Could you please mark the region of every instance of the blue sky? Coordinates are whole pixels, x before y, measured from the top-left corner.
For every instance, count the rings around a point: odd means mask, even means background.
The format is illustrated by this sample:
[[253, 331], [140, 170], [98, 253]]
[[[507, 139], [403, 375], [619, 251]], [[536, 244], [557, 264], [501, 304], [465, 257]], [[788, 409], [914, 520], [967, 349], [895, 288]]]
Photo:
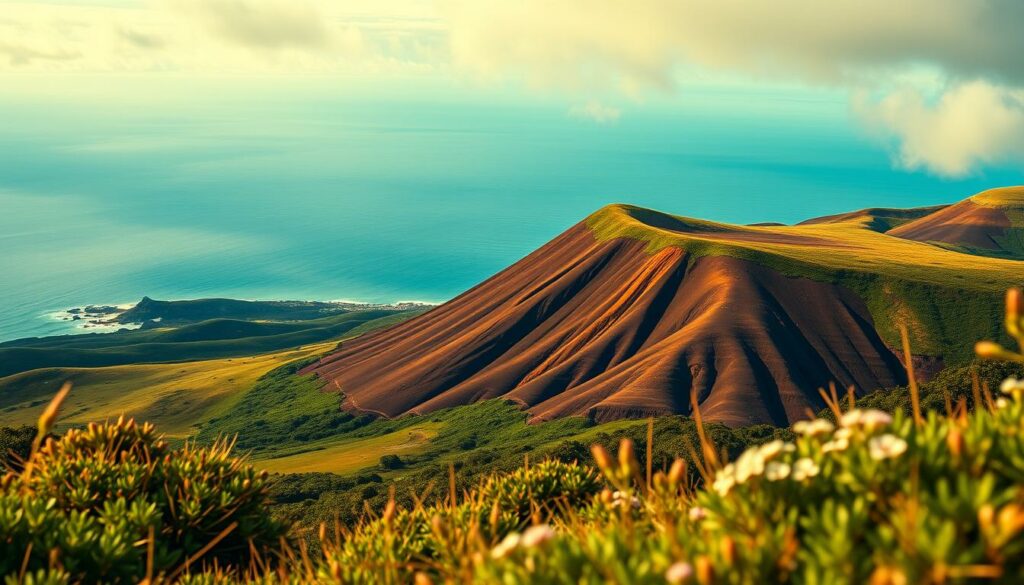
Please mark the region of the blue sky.
[[159, 298], [232, 297], [442, 301], [502, 269], [606, 203], [627, 202], [685, 215], [730, 222], [791, 221], [870, 206], [908, 207], [955, 201], [989, 187], [1023, 183], [1024, 138], [1022, 6], [1008, 0], [803, 1], [620, 0], [422, 0], [358, 2], [315, 0], [159, 0], [0, 2], [0, 274], [5, 274], [0, 339], [62, 331], [46, 314], [69, 306]]
[[[810, 103], [821, 90], [834, 92], [849, 104], [849, 116], [858, 130], [868, 133], [899, 169], [948, 177], [974, 176], [988, 167], [1018, 166], [1024, 153], [1024, 109], [1022, 105], [1024, 5], [1012, 0], [834, 0], [826, 3], [801, 0], [716, 2], [709, 0], [596, 0], [589, 2], [534, 0], [60, 0], [23, 2], [0, 1], [0, 72], [7, 92], [32, 100], [48, 95], [73, 104], [87, 99], [106, 100], [115, 108], [128, 90], [162, 108], [160, 80], [126, 86], [96, 84], [104, 75], [178, 80], [180, 86], [212, 79], [240, 85], [269, 91], [302, 76], [325, 79], [339, 96], [358, 91], [383, 96], [433, 92], [441, 101], [478, 100], [516, 105], [547, 99], [562, 114], [601, 125], [615, 125], [626, 117], [674, 101], [683, 105], [689, 88], [714, 85], [743, 98], [730, 103], [740, 117], [756, 113], [758, 91], [806, 92]], [[816, 112], [809, 110], [803, 122], [814, 124]]]

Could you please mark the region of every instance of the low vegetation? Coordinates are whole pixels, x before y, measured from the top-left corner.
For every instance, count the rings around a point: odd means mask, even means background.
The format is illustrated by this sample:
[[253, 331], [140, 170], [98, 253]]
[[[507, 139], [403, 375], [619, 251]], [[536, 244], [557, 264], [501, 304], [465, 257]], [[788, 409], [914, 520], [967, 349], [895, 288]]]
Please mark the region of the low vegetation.
[[[861, 398], [826, 392], [828, 412], [786, 430], [763, 426], [735, 430], [703, 423], [700, 416], [624, 424], [608, 433], [581, 420], [530, 426], [507, 422], [500, 401], [439, 413], [430, 420], [453, 432], [439, 433], [432, 445], [451, 450], [432, 463], [446, 472], [424, 486], [404, 480], [425, 472], [414, 454], [346, 479], [327, 473], [283, 478], [275, 488], [279, 504], [327, 489], [363, 490], [365, 508], [357, 519], [337, 513], [292, 525], [265, 513], [274, 496], [267, 477], [230, 452], [229, 445], [169, 447], [150, 425], [121, 420], [49, 436], [63, 393], [43, 412], [38, 430], [14, 435], [13, 444], [35, 435], [26, 461], [13, 464], [0, 483], [0, 570], [10, 582], [55, 583], [85, 582], [284, 583], [672, 583], [915, 583], [1022, 582], [1024, 573], [1024, 382], [1015, 377], [1024, 355], [988, 341], [977, 346], [979, 356], [1017, 365], [983, 365], [976, 374], [952, 371], [930, 383]], [[1009, 294], [1006, 325], [1011, 338], [1024, 342], [1021, 293]], [[511, 467], [474, 476], [474, 459], [487, 446]], [[396, 431], [423, 421], [370, 422], [357, 432]], [[987, 380], [1009, 374], [996, 388]], [[395, 474], [388, 486], [378, 474]]]
[[248, 356], [353, 336], [375, 328], [393, 324], [423, 311], [363, 310], [296, 322], [257, 322], [233, 319], [214, 319], [172, 328], [159, 328], [103, 334], [86, 334], [24, 339], [0, 343], [0, 378], [41, 368], [62, 367], [97, 367], [144, 363], [160, 363]]

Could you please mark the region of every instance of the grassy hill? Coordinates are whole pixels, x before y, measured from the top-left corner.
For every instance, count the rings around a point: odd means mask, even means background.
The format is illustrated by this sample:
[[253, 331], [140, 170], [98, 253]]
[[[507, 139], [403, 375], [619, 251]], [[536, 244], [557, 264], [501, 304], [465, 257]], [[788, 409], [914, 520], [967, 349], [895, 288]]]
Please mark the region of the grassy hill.
[[248, 357], [197, 361], [172, 364], [143, 364], [90, 368], [44, 368], [0, 378], [0, 426], [15, 426], [33, 421], [64, 382], [71, 381], [75, 389], [67, 401], [61, 423], [64, 427], [81, 425], [91, 421], [114, 419], [123, 414], [159, 424], [170, 437], [184, 437], [191, 434], [197, 424], [228, 409], [241, 392], [250, 388], [263, 375], [288, 362], [321, 353], [333, 347], [334, 343], [328, 342], [296, 349]]
[[[229, 417], [238, 404], [259, 381], [288, 363], [303, 362], [328, 351], [345, 339], [399, 322], [420, 311], [363, 310], [303, 321], [285, 322], [257, 322], [235, 319], [214, 319], [181, 326], [107, 334], [92, 334], [21, 340], [0, 344], [0, 426], [16, 426], [32, 422], [64, 381], [71, 381], [76, 389], [66, 404], [61, 429], [125, 415], [158, 423], [168, 435], [179, 440], [192, 435], [214, 418]], [[305, 381], [311, 390], [303, 402], [340, 416], [338, 397], [319, 392], [319, 384]], [[294, 407], [284, 414], [290, 422], [305, 411], [275, 396], [269, 402]], [[238, 418], [239, 425], [229, 435], [243, 430], [254, 420]]]
[[[617, 204], [604, 207], [585, 221], [599, 240], [624, 238], [642, 241], [651, 255], [669, 247], [680, 248], [695, 256], [727, 256], [756, 262], [788, 276], [804, 277], [849, 288], [863, 298], [882, 337], [893, 347], [899, 346], [898, 325], [906, 325], [911, 331], [916, 353], [945, 356], [950, 364], [968, 360], [970, 341], [1000, 335], [998, 327], [1002, 291], [1022, 283], [1021, 264], [1018, 259], [968, 255], [961, 245], [915, 241], [886, 233], [950, 209], [945, 206], [907, 210], [871, 209], [812, 220], [791, 226], [741, 226], [680, 217], [637, 207]], [[1010, 188], [985, 192], [966, 200], [981, 205], [998, 205], [1009, 215], [1024, 219], [1024, 189]]]

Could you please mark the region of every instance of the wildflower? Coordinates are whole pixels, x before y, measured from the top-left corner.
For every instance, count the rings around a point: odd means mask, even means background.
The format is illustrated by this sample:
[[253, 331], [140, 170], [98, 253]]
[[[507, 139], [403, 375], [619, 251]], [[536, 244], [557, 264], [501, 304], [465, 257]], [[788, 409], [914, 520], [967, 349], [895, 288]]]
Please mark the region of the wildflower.
[[619, 491], [615, 491], [612, 495], [612, 499], [611, 506], [616, 507], [629, 506], [635, 509], [641, 507], [641, 501], [635, 496]]
[[758, 449], [758, 456], [764, 461], [770, 460], [780, 453], [792, 450], [793, 446], [780, 440], [775, 440], [760, 446]]
[[765, 476], [769, 481], [778, 481], [787, 478], [789, 475], [791, 470], [791, 466], [785, 463], [777, 462], [771, 462], [766, 465]]
[[712, 487], [719, 495], [724, 496], [728, 494], [728, 493], [736, 483], [735, 474], [735, 465], [731, 463], [728, 464], [716, 474]]
[[495, 559], [500, 559], [505, 557], [520, 545], [521, 538], [520, 534], [516, 532], [512, 532], [505, 537], [501, 542], [492, 549], [491, 553], [491, 557]]
[[869, 452], [872, 459], [879, 461], [897, 457], [907, 450], [907, 445], [906, 441], [892, 434], [885, 434], [880, 436], [872, 438], [869, 442]]
[[794, 480], [799, 481], [803, 481], [817, 475], [820, 471], [820, 467], [810, 458], [805, 457], [800, 459], [799, 459], [794, 463], [792, 475]]
[[840, 422], [842, 426], [850, 429], [861, 428], [869, 432], [876, 429], [889, 425], [892, 421], [892, 416], [880, 410], [872, 409], [863, 410], [855, 409], [846, 413], [841, 417]]
[[829, 433], [834, 430], [834, 425], [830, 422], [824, 419], [815, 419], [810, 421], [805, 420], [794, 423], [793, 430], [796, 434], [812, 437]]
[[688, 510], [688, 516], [691, 521], [698, 522], [706, 518], [707, 514], [706, 510], [702, 507], [698, 506], [694, 506]]
[[995, 404], [996, 408], [1000, 409], [1004, 408], [1009, 405], [1009, 401], [1002, 397], [1000, 397], [996, 399]]
[[822, 450], [824, 453], [835, 452], [840, 452], [846, 450], [849, 446], [849, 440], [845, 437], [838, 438], [835, 438], [827, 442], [822, 445]]
[[692, 577], [694, 573], [694, 569], [689, 563], [680, 561], [671, 565], [664, 575], [667, 582], [673, 585], [678, 585], [684, 583]]
[[852, 437], [853, 433], [849, 428], [838, 428], [833, 435], [833, 439], [848, 439]]
[[520, 540], [521, 545], [525, 548], [532, 548], [540, 545], [554, 538], [555, 534], [554, 530], [545, 524], [539, 524], [526, 529]]
[[765, 461], [761, 454], [759, 449], [751, 448], [740, 455], [735, 464], [736, 468], [735, 479], [737, 483], [745, 483], [747, 479], [761, 475], [764, 470]]
[[1014, 377], [1010, 377], [1003, 381], [1000, 387], [1002, 393], [1010, 395], [1019, 400], [1024, 390], [1024, 380], [1019, 380]]

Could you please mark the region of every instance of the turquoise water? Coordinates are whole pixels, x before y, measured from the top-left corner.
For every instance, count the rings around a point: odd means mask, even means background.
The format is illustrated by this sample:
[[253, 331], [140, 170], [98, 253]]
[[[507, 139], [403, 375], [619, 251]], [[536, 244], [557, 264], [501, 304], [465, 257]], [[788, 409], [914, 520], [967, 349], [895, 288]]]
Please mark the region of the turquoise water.
[[570, 118], [565, 103], [543, 99], [504, 101], [488, 93], [430, 91], [404, 96], [325, 90], [262, 95], [174, 94], [154, 104], [142, 99], [119, 102], [0, 97], [0, 340], [65, 332], [68, 326], [46, 316], [53, 311], [86, 303], [130, 303], [145, 295], [157, 298], [205, 297], [347, 299], [377, 302], [448, 299], [513, 262], [607, 202], [628, 202], [691, 216], [735, 222], [793, 221], [873, 205], [910, 206], [952, 201], [989, 186], [1022, 183], [1020, 171], [992, 169], [959, 182], [893, 169], [885, 150], [855, 130], [843, 95], [767, 92], [754, 98], [706, 88], [673, 98], [629, 107], [618, 124], [604, 126]]

